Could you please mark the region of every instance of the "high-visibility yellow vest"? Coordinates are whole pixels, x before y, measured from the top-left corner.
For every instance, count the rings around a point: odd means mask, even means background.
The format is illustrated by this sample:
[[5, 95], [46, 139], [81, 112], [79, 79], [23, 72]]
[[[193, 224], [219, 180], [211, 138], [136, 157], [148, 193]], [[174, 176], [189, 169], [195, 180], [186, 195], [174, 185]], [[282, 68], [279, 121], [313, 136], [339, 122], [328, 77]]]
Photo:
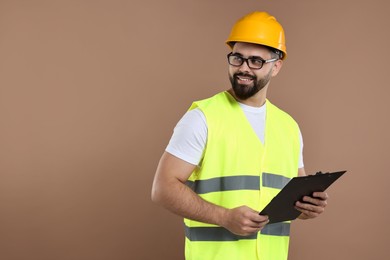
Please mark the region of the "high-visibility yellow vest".
[[[228, 208], [233, 208], [245, 205], [259, 211], [264, 208], [292, 177], [297, 176], [300, 145], [298, 125], [290, 116], [273, 105], [267, 99], [266, 104], [265, 142], [264, 146], [259, 139], [236, 100], [227, 92], [222, 92], [210, 98], [193, 103], [190, 109], [198, 108], [204, 113], [208, 127], [208, 136], [203, 158], [198, 168], [191, 175], [187, 183], [200, 197], [212, 203]], [[286, 222], [266, 225], [259, 233], [245, 237], [238, 236], [221, 227], [184, 218], [186, 241], [185, 255], [187, 260], [286, 260], [288, 255], [290, 223]]]

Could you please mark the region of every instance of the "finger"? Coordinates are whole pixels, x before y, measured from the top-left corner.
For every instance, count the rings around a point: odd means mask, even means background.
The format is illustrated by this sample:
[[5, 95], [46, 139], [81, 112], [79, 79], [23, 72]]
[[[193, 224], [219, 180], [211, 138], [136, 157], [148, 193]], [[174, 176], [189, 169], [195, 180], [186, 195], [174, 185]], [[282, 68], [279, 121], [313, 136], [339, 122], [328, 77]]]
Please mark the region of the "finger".
[[250, 218], [251, 221], [258, 223], [268, 222], [269, 220], [268, 216], [264, 215], [260, 215], [257, 213], [253, 215]]
[[244, 226], [246, 227], [242, 227], [240, 233], [242, 235], [248, 235], [256, 233], [260, 231], [261, 229], [261, 227], [255, 226], [251, 227], [253, 226]]
[[254, 222], [249, 226], [249, 228], [254, 229], [256, 229], [258, 231], [262, 229], [265, 225], [263, 222], [263, 224]]
[[245, 226], [258, 227], [265, 225], [267, 222], [268, 224], [268, 216], [259, 215], [257, 212], [251, 212], [249, 213], [247, 212], [244, 217], [243, 220], [242, 224]]
[[306, 210], [312, 212], [321, 213], [323, 212], [325, 207], [323, 206], [319, 206], [311, 204], [305, 203], [304, 203], [297, 201], [296, 206], [304, 210]]
[[314, 192], [312, 195], [312, 196], [320, 199], [325, 200], [329, 199], [329, 195], [325, 192]]
[[295, 207], [297, 208], [296, 209], [300, 211], [304, 216], [305, 219], [310, 218], [314, 218], [319, 216], [319, 213], [314, 212], [300, 208]]
[[251, 220], [256, 222], [260, 222], [265, 221], [268, 219], [268, 216], [264, 215], [260, 215], [259, 212], [252, 209], [250, 209], [250, 210], [246, 216]]
[[303, 204], [301, 206], [297, 206], [295, 207], [297, 210], [311, 218], [315, 217], [319, 215], [324, 212], [324, 208], [312, 206], [313, 205]]
[[270, 222], [269, 221], [268, 219], [267, 221], [259, 222], [252, 222], [250, 225], [250, 227], [254, 228], [261, 229]]
[[327, 205], [327, 200], [320, 199], [307, 196], [305, 196], [304, 198], [303, 196], [303, 201], [306, 202], [307, 202], [314, 205], [324, 207]]
[[248, 220], [248, 221], [245, 225], [245, 226], [258, 229], [262, 229], [267, 223], [268, 225], [269, 220], [268, 219], [265, 221], [258, 222], [256, 221], [252, 221]]

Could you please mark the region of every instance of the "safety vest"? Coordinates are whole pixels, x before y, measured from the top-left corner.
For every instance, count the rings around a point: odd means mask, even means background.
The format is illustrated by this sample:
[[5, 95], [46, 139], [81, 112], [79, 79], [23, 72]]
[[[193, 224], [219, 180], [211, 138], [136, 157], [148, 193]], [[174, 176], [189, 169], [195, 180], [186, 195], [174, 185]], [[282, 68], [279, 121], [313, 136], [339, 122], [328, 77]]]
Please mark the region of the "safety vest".
[[[298, 125], [290, 116], [273, 105], [267, 99], [266, 104], [265, 142], [264, 146], [259, 139], [236, 100], [227, 92], [222, 92], [210, 98], [192, 103], [191, 109], [198, 108], [204, 113], [208, 127], [208, 136], [203, 158], [199, 166], [191, 175], [187, 183], [200, 197], [209, 202], [228, 208], [233, 208], [245, 205], [260, 212], [292, 177], [297, 176], [300, 145]], [[285, 222], [266, 225], [258, 234], [243, 237], [236, 235], [221, 227], [184, 218], [186, 240], [185, 252], [186, 260], [286, 260], [288, 255], [290, 223]]]

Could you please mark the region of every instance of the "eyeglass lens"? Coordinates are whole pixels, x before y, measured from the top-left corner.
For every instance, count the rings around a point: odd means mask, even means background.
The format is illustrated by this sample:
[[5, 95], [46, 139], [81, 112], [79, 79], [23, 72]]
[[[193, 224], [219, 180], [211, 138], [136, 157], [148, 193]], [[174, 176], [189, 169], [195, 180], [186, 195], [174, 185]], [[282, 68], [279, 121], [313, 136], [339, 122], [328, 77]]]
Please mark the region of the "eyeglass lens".
[[229, 54], [228, 57], [228, 61], [230, 65], [235, 66], [240, 66], [245, 62], [243, 61], [247, 62], [248, 67], [254, 69], [258, 69], [262, 68], [264, 61], [260, 59], [254, 58], [244, 58], [240, 56], [232, 54]]

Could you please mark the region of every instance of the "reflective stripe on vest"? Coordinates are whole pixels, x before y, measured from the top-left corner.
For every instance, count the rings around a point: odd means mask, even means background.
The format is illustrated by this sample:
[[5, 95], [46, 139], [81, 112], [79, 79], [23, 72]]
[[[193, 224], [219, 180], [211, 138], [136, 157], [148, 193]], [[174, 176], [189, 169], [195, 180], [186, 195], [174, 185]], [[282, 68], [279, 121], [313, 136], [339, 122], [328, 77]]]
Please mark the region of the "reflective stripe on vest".
[[[260, 190], [260, 182], [259, 177], [255, 176], [248, 176], [244, 175], [242, 176], [235, 176], [221, 177], [213, 178], [205, 180], [187, 181], [186, 184], [193, 190], [198, 194], [203, 194], [212, 192], [216, 192], [238, 190]], [[281, 175], [269, 173], [263, 173], [262, 176], [263, 186], [266, 187], [278, 189], [282, 189], [291, 179]]]
[[[226, 229], [221, 227], [189, 227], [185, 226], [185, 234], [188, 239], [192, 241], [236, 241], [246, 239], [257, 239], [257, 233], [249, 236], [242, 236], [236, 235], [232, 233]], [[261, 230], [261, 234], [276, 236], [289, 236], [290, 232], [290, 223], [275, 223], [267, 225]]]

